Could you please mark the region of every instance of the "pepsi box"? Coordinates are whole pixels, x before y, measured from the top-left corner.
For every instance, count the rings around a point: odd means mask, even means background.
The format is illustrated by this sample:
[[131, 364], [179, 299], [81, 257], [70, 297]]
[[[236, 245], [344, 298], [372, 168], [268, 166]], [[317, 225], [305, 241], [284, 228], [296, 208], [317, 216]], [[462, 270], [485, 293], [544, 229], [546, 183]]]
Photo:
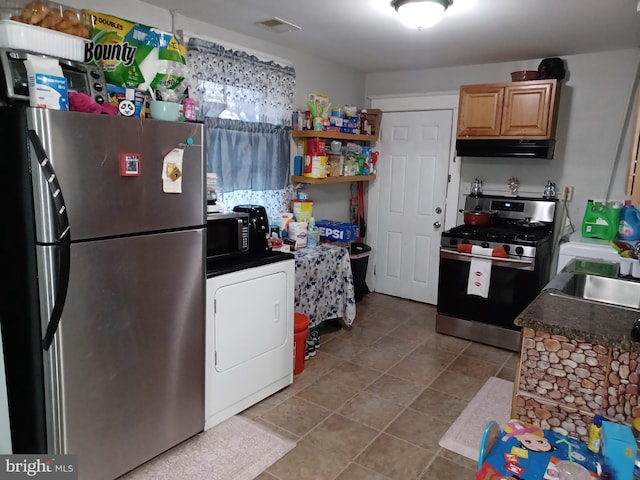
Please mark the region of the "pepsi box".
[[327, 220], [322, 220], [316, 221], [316, 226], [318, 227], [319, 231], [320, 240], [326, 242], [351, 242], [356, 241], [359, 236], [359, 228], [357, 224]]

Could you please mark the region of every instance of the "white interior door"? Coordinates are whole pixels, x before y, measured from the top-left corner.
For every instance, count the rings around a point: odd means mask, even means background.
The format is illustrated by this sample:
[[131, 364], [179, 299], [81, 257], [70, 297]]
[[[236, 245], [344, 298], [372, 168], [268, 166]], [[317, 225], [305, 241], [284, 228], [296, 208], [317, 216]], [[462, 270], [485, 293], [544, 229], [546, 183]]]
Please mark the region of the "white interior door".
[[377, 235], [378, 251], [375, 270], [376, 278], [376, 291], [387, 294], [432, 304], [437, 303], [437, 292], [440, 236], [444, 223], [448, 168], [450, 153], [453, 114], [451, 110], [437, 110], [435, 111], [395, 112], [385, 113], [383, 119], [378, 177], [380, 192]]

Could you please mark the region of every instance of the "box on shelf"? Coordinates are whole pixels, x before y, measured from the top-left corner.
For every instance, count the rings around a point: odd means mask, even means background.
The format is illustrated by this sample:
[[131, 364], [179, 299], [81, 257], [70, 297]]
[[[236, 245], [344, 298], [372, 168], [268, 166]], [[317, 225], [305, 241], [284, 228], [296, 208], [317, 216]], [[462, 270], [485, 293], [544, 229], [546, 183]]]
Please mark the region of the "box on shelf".
[[332, 242], [336, 241], [341, 242], [351, 242], [356, 240], [359, 235], [359, 229], [358, 225], [350, 223], [333, 221], [331, 220], [323, 219], [315, 222], [319, 230], [320, 240]]
[[374, 109], [368, 108], [367, 111], [367, 119], [371, 128], [371, 135], [377, 136], [379, 134], [382, 117], [382, 110], [378, 109]]
[[297, 222], [308, 222], [312, 216], [313, 200], [291, 200], [294, 217]]

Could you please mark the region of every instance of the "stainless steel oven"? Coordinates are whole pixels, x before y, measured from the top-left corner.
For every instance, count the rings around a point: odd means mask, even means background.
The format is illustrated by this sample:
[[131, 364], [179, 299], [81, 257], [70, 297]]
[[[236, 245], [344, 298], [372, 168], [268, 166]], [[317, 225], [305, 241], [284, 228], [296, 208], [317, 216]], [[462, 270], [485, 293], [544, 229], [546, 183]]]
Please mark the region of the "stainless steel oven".
[[[485, 226], [461, 225], [444, 232], [441, 239], [436, 331], [443, 333], [516, 351], [519, 347], [519, 328], [513, 324], [514, 319], [538, 294], [548, 281], [552, 257], [552, 243], [555, 215], [556, 199], [491, 196], [466, 197], [465, 211], [492, 211], [493, 223]], [[481, 259], [490, 263], [489, 287], [484, 296], [469, 292], [469, 277], [473, 259]], [[470, 251], [474, 245], [497, 252], [504, 256], [490, 256]]]

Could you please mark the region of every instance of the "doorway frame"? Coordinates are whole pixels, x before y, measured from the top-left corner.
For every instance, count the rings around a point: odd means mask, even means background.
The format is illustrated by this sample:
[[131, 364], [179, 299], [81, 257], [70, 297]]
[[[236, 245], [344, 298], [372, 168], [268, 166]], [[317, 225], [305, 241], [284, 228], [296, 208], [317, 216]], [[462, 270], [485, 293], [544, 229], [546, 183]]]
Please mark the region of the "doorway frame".
[[[371, 108], [381, 109], [383, 113], [440, 110], [452, 110], [451, 138], [450, 153], [448, 163], [448, 182], [445, 197], [445, 211], [443, 231], [456, 226], [461, 172], [461, 157], [455, 156], [455, 145], [459, 98], [459, 92], [445, 92], [418, 94], [392, 95], [379, 95], [366, 97], [371, 103]], [[370, 291], [376, 291], [375, 271], [377, 262], [378, 230], [378, 215], [380, 203], [380, 188], [377, 182], [369, 182], [367, 193], [367, 203], [368, 243], [371, 247], [370, 264], [372, 268], [368, 268], [366, 283], [372, 287]]]

